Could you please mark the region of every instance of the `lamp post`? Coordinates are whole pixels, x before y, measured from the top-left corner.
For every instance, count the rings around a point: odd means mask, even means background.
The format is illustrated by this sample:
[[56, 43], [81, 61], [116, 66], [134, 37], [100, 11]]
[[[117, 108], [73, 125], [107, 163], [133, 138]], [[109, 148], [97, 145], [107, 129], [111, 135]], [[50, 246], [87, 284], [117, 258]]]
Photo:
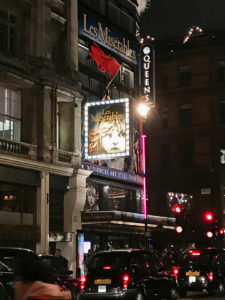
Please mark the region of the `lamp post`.
[[144, 216], [144, 221], [145, 229], [144, 229], [146, 246], [147, 248], [147, 217], [148, 213], [147, 204], [147, 191], [146, 172], [146, 140], [147, 136], [143, 131], [143, 124], [147, 116], [148, 112], [150, 108], [148, 104], [144, 102], [140, 102], [137, 107], [137, 110], [140, 116], [140, 127], [141, 147], [141, 171], [143, 180], [142, 191], [142, 208]]

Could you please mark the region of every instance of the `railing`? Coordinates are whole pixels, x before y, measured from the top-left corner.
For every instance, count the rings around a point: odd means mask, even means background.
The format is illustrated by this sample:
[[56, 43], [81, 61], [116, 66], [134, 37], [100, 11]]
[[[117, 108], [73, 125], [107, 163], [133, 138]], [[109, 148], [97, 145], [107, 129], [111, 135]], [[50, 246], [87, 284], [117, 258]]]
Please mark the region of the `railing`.
[[18, 142], [1, 138], [0, 139], [0, 152], [6, 154], [28, 158], [32, 159], [36, 159], [37, 157], [37, 146], [21, 142]]
[[53, 163], [61, 164], [66, 165], [79, 165], [81, 161], [80, 155], [76, 155], [75, 153], [61, 150], [57, 149], [53, 149]]

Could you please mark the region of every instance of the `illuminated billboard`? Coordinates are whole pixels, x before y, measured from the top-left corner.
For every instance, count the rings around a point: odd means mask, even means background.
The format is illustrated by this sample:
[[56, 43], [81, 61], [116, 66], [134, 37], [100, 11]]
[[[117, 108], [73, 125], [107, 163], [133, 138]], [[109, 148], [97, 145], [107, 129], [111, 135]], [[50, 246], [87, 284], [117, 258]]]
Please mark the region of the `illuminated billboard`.
[[86, 103], [85, 108], [85, 118], [84, 122], [85, 138], [84, 148], [85, 154], [85, 159], [106, 159], [118, 157], [129, 156], [129, 98], [119, 99], [100, 101]]

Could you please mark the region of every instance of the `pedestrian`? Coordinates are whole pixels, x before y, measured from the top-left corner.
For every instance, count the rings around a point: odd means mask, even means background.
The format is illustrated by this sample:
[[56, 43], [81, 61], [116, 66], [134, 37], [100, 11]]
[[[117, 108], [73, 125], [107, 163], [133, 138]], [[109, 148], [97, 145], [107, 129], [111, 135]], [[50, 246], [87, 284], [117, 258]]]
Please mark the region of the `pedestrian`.
[[51, 278], [50, 274], [50, 270], [44, 265], [40, 259], [36, 258], [21, 258], [21, 260], [16, 271], [14, 285], [13, 284], [15, 295], [15, 300], [26, 300], [30, 298], [34, 299], [62, 299], [71, 300], [71, 292], [63, 290], [62, 288], [55, 284], [49, 283], [49, 278]]
[[61, 250], [62, 249], [56, 249], [55, 254], [56, 257], [59, 257], [62, 263], [64, 268], [66, 269], [64, 270], [68, 270], [68, 261], [63, 255], [62, 257]]

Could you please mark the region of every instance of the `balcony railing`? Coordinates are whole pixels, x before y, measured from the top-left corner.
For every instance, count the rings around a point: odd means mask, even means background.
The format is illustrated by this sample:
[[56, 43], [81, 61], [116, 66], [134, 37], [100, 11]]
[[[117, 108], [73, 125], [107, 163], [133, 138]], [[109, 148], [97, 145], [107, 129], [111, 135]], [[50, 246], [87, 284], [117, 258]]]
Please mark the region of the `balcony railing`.
[[37, 146], [21, 142], [18, 142], [6, 139], [0, 138], [0, 153], [9, 154], [15, 156], [23, 157], [31, 159], [36, 159], [37, 157]]
[[55, 163], [65, 165], [76, 165], [80, 164], [80, 156], [75, 154], [76, 153], [61, 150], [57, 149], [53, 149], [53, 163]]

